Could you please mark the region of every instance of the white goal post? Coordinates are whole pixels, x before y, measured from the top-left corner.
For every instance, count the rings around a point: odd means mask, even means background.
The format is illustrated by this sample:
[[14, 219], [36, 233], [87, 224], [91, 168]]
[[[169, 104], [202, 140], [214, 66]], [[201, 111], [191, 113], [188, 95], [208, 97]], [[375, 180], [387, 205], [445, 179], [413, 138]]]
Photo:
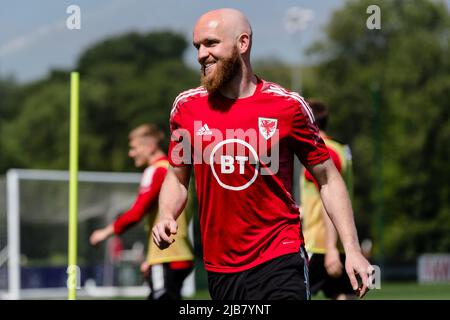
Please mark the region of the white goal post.
[[[6, 173], [6, 196], [0, 196], [0, 200], [6, 198], [6, 244], [2, 244], [0, 236], [0, 270], [6, 275], [6, 289], [0, 285], [0, 299], [66, 298], [68, 290], [62, 280], [62, 267], [67, 267], [67, 250], [63, 251], [67, 243], [67, 233], [62, 233], [67, 230], [68, 214], [68, 192], [69, 172], [56, 170], [40, 170], [12, 169]], [[139, 262], [144, 258], [148, 239], [143, 238], [147, 231], [141, 226], [137, 226], [125, 233], [116, 258], [111, 258], [110, 244], [104, 244], [104, 251], [100, 253], [99, 248], [93, 248], [88, 245], [86, 235], [96, 228], [112, 221], [116, 215], [129, 207], [135, 198], [141, 175], [136, 173], [98, 172], [86, 172], [80, 171], [78, 175], [79, 187], [79, 225], [82, 224], [83, 237], [78, 237], [79, 256], [83, 255], [78, 264], [83, 265], [89, 276], [83, 276], [77, 293], [78, 297], [146, 297], [149, 293], [149, 289], [143, 278], [139, 278]], [[195, 277], [193, 271], [184, 282], [182, 293], [186, 298], [195, 294]], [[44, 258], [39, 250], [48, 247], [56, 248], [53, 256], [49, 251]], [[4, 211], [0, 202], [0, 224], [5, 222]], [[25, 273], [24, 266], [28, 266], [27, 273], [27, 284], [23, 283]], [[193, 242], [193, 222], [190, 226], [190, 237]], [[51, 280], [53, 274], [58, 274], [59, 281]], [[0, 225], [0, 234], [5, 228]], [[58, 267], [49, 268], [50, 264]], [[26, 246], [27, 253], [22, 252]], [[42, 274], [36, 275], [37, 270]]]

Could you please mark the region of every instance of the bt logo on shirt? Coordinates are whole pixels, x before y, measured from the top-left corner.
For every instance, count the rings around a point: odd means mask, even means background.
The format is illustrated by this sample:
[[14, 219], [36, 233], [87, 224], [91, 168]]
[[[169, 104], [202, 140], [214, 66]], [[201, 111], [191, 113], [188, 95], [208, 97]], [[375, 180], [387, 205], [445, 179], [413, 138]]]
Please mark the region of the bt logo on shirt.
[[245, 167], [245, 163], [250, 158], [243, 156], [235, 156], [235, 157], [227, 155], [222, 155], [221, 158], [221, 173], [225, 174], [229, 174], [234, 172], [235, 170], [235, 159], [239, 166], [239, 172], [240, 174], [244, 174]]
[[220, 186], [228, 190], [238, 191], [243, 190], [252, 185], [259, 175], [272, 175], [277, 174], [279, 167], [279, 142], [280, 138], [277, 119], [259, 117], [256, 121], [254, 128], [229, 128], [221, 130], [200, 121], [195, 121], [192, 132], [183, 128], [173, 130], [171, 139], [176, 142], [171, 150], [170, 157], [175, 164], [181, 164], [208, 165], [214, 177]]
[[[216, 144], [212, 151], [211, 151], [209, 163], [213, 174], [217, 182], [224, 188], [229, 190], [238, 191], [248, 188], [257, 178], [259, 171], [259, 158], [257, 153], [251, 145], [244, 140], [232, 138], [234, 139], [227, 139]], [[241, 176], [240, 178], [226, 177], [226, 175], [237, 174]], [[238, 145], [242, 148], [236, 148], [239, 155], [231, 155], [235, 149]], [[216, 166], [220, 165], [220, 175], [217, 173]], [[221, 154], [228, 146], [228, 151], [224, 151], [228, 154]], [[249, 157], [244, 154], [249, 152]], [[218, 165], [217, 162], [217, 158], [220, 159]], [[243, 179], [244, 177], [248, 177], [248, 179]], [[221, 155], [218, 157], [215, 155]], [[248, 172], [246, 172], [246, 167]], [[253, 175], [251, 172], [252, 169]]]

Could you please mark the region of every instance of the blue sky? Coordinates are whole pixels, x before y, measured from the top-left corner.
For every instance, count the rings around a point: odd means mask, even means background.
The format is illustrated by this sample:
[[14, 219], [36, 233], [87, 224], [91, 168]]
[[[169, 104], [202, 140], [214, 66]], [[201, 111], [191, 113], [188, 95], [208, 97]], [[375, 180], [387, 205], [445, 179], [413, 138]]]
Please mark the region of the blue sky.
[[[190, 39], [193, 25], [198, 17], [207, 10], [223, 7], [233, 7], [241, 10], [249, 17], [254, 33], [253, 58], [276, 57], [287, 62], [298, 62], [302, 59], [301, 50], [322, 36], [322, 27], [328, 20], [333, 10], [343, 5], [346, 0], [322, 0], [318, 1], [288, 0], [243, 0], [239, 1], [191, 0], [98, 0], [94, 1], [84, 0], [43, 0], [39, 1], [23, 0], [7, 0], [2, 2], [0, 9], [0, 76], [13, 75], [18, 81], [23, 82], [34, 80], [46, 75], [50, 68], [72, 69], [80, 53], [88, 46], [106, 37], [130, 31], [145, 31], [165, 29], [172, 29], [183, 33]], [[287, 9], [294, 6], [312, 9], [315, 17], [304, 32], [292, 35], [285, 30], [284, 21]], [[67, 17], [66, 9], [71, 3], [81, 7], [81, 30], [68, 30], [65, 25]], [[185, 59], [188, 64], [197, 67], [195, 50], [191, 48], [186, 54]]]

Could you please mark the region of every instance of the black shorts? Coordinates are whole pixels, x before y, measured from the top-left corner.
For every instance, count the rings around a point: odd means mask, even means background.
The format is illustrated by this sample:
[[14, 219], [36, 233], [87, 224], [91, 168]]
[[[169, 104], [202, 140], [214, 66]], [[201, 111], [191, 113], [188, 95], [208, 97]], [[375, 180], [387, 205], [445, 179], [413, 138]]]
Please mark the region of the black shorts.
[[185, 278], [190, 274], [194, 267], [190, 267], [181, 269], [173, 269], [170, 267], [170, 263], [164, 263], [162, 264], [152, 265], [150, 268], [147, 280], [151, 291], [148, 297], [149, 300], [181, 300], [181, 291]]
[[213, 300], [310, 300], [308, 277], [307, 257], [303, 248], [299, 253], [289, 254], [278, 257], [245, 271], [236, 273], [222, 273], [208, 272], [208, 283], [210, 295]]
[[[349, 278], [344, 268], [341, 277], [335, 278], [329, 276], [324, 265], [325, 254], [319, 254], [313, 253], [309, 261], [309, 272], [310, 286], [311, 294], [316, 295], [321, 289], [327, 298], [334, 298], [340, 294], [355, 294], [350, 282]], [[340, 256], [343, 266], [345, 266], [345, 255], [341, 254]]]

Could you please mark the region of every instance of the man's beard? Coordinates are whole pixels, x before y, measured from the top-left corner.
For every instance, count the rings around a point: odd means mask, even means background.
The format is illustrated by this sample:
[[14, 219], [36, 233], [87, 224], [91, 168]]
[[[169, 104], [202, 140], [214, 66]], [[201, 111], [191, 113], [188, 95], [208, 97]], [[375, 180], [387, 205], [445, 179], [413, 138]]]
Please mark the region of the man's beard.
[[216, 62], [215, 70], [211, 73], [205, 76], [205, 68], [206, 67], [202, 66], [201, 75], [201, 85], [211, 94], [216, 92], [225, 85], [229, 83], [240, 71], [241, 64], [239, 52], [235, 47], [231, 57], [226, 59], [221, 59]]

